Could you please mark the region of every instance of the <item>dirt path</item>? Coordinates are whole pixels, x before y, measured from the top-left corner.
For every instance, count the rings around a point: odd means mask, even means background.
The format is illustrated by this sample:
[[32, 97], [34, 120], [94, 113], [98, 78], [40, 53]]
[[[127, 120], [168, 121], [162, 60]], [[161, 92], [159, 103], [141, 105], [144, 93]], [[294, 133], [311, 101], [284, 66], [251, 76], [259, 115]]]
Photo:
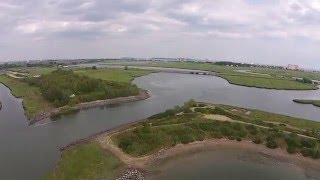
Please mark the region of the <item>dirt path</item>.
[[[205, 117], [204, 118], [212, 120], [222, 121], [235, 122], [248, 125], [252, 125], [257, 127], [267, 129], [272, 129], [269, 127], [263, 126], [251, 123], [244, 122], [242, 121], [234, 120], [226, 116], [222, 115], [215, 115], [211, 114], [207, 114], [203, 116]], [[311, 139], [318, 139], [316, 138], [305, 135], [301, 134], [297, 134], [298, 136]], [[292, 132], [286, 131], [282, 131], [289, 134]]]
[[132, 157], [131, 155], [127, 154], [124, 152], [119, 148], [117, 146], [112, 140], [111, 137], [114, 135], [118, 134], [120, 132], [116, 132], [116, 133], [100, 137], [97, 139], [100, 144], [103, 148], [108, 150], [114, 154], [116, 156], [123, 162], [127, 165], [130, 166], [134, 166], [132, 167], [144, 169], [146, 164], [150, 159], [150, 156], [136, 157]]

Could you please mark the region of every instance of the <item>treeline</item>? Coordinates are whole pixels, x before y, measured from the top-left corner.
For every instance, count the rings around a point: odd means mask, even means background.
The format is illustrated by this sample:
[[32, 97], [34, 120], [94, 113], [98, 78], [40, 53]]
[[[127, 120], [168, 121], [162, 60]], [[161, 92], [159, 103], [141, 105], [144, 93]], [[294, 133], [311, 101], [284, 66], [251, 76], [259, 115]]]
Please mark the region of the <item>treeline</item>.
[[312, 80], [307, 78], [304, 78], [300, 79], [296, 79], [296, 81], [301, 82], [307, 84], [313, 84]]
[[269, 68], [280, 69], [284, 69], [284, 67], [278, 66], [273, 66], [263, 65], [251, 64], [245, 63], [241, 63], [226, 61], [218, 61], [213, 64], [224, 66], [228, 66], [241, 67], [264, 67]]
[[66, 105], [74, 105], [83, 102], [93, 101], [95, 100], [113, 98], [134, 95], [138, 94], [139, 90], [137, 86], [127, 83], [123, 83], [108, 81], [101, 80], [75, 74], [72, 70], [63, 70], [59, 69], [54, 71], [50, 74], [43, 75], [37, 78], [32, 77], [25, 80], [30, 85], [39, 87], [44, 98], [51, 102], [58, 107]]

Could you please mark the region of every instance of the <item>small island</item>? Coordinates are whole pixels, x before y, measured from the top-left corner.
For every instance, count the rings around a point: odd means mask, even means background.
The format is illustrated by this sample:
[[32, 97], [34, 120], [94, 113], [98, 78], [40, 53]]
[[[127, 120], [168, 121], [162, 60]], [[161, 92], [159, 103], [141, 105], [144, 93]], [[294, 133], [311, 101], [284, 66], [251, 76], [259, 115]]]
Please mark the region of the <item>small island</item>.
[[294, 99], [293, 101], [300, 104], [309, 104], [313, 105], [317, 107], [320, 107], [320, 100], [306, 100], [298, 99]]
[[108, 130], [75, 142], [66, 147], [60, 149], [63, 149], [62, 159], [57, 166], [55, 171], [47, 176], [46, 179], [66, 179], [70, 178], [79, 179], [144, 179], [145, 173], [153, 170], [155, 163], [188, 149], [213, 147], [220, 146], [241, 146], [254, 149], [269, 157], [278, 156], [286, 158], [290, 162], [298, 166], [320, 170], [320, 147], [320, 123], [318, 122], [255, 110], [225, 105], [196, 102], [191, 100], [182, 106], [177, 106], [174, 108], [140, 121], [120, 126], [114, 129]]

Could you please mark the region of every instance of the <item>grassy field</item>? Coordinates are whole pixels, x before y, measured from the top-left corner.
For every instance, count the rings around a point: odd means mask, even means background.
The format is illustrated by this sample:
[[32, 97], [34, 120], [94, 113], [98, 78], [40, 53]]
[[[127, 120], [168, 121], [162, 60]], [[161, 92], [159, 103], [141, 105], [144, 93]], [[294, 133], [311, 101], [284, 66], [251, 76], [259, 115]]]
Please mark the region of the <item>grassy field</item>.
[[269, 77], [249, 76], [239, 75], [233, 75], [223, 74], [219, 76], [225, 79], [230, 83], [232, 84], [250, 87], [254, 87], [267, 89], [288, 90], [314, 90], [318, 89], [317, 86], [310, 84], [305, 84], [297, 81], [285, 79], [280, 79]]
[[80, 180], [78, 179], [87, 180], [102, 180], [100, 179], [108, 180], [112, 180], [116, 179], [117, 175], [124, 169], [124, 164], [116, 157], [109, 152], [105, 151], [100, 145], [94, 143], [90, 143], [72, 148], [67, 150], [63, 152], [62, 158], [56, 168], [54, 172], [45, 177], [46, 180]]
[[104, 80], [111, 81], [126, 82], [130, 82], [137, 77], [143, 76], [147, 75], [151, 73], [151, 71], [139, 70], [125, 70], [105, 69], [93, 70], [91, 69], [78, 69], [74, 72], [82, 75], [86, 75], [90, 77]]
[[311, 104], [315, 106], [320, 107], [320, 100], [306, 100], [294, 99], [293, 101], [297, 103], [304, 104]]
[[[131, 82], [134, 78], [150, 74], [153, 71], [139, 70], [130, 70], [110, 69], [103, 69], [93, 70], [90, 68], [62, 68], [65, 69], [71, 69], [76, 73], [80, 75], [85, 75], [94, 78], [110, 81], [127, 82]], [[50, 73], [53, 71], [58, 69], [59, 68], [49, 67], [31, 67], [29, 68], [11, 68], [10, 70], [18, 72], [26, 73], [30, 74], [30, 76], [46, 74]]]
[[[268, 148], [275, 149], [279, 147], [286, 149], [290, 153], [301, 153], [305, 156], [311, 157], [316, 159], [320, 158], [319, 140], [320, 136], [320, 123], [310, 121], [300, 124], [296, 118], [259, 111], [254, 111], [246, 109], [229, 106], [219, 105], [203, 105], [195, 107], [185, 106], [164, 112], [149, 118], [145, 123], [136, 125], [126, 130], [116, 134], [111, 139], [126, 153], [136, 157], [152, 154], [164, 148], [168, 148], [177, 144], [187, 144], [196, 141], [202, 141], [206, 139], [225, 138], [239, 141], [244, 140], [250, 140], [258, 144], [264, 143]], [[318, 140], [311, 138], [316, 136]], [[312, 126], [313, 132], [309, 131]], [[303, 127], [307, 127], [307, 129], [300, 129]]]
[[[298, 118], [277, 114], [267, 112], [253, 109], [248, 109], [231, 106], [223, 105], [219, 105], [221, 108], [228, 112], [233, 112], [231, 113], [239, 117], [243, 117], [243, 120], [245, 120], [252, 123], [259, 124], [263, 124], [267, 122], [273, 122], [282, 125], [277, 128], [283, 129], [281, 130], [286, 130], [286, 127], [291, 127], [299, 129], [302, 129], [306, 131], [311, 131], [315, 130], [320, 132], [320, 122], [313, 121], [300, 118]], [[246, 112], [250, 112], [250, 114], [246, 114]], [[319, 133], [319, 137], [320, 139], [320, 135]]]
[[31, 86], [30, 87], [27, 83], [2, 75], [0, 77], [0, 83], [2, 83], [9, 87], [11, 89], [11, 93], [15, 96], [17, 97], [21, 97], [23, 100], [23, 105], [25, 109], [25, 112], [28, 118], [31, 118], [41, 111], [46, 110], [53, 108], [53, 105], [46, 101], [42, 96], [39, 88]]
[[[24, 82], [20, 80], [14, 79], [4, 75], [0, 75], [0, 83], [3, 83], [11, 89], [14, 96], [20, 97], [23, 99], [23, 103], [27, 117], [30, 119], [34, 118], [40, 112], [54, 108], [53, 104], [49, 102], [43, 98], [39, 88], [34, 86], [31, 86]], [[104, 69], [96, 70], [86, 69], [82, 69], [76, 68], [78, 69], [74, 69], [74, 72], [81, 75], [86, 75], [90, 77], [109, 81], [124, 82], [130, 83], [134, 78], [152, 73], [151, 71], [135, 70], [114, 70]], [[10, 70], [12, 70], [26, 73], [30, 73], [30, 77], [37, 74], [47, 74], [57, 69], [55, 68], [25, 68], [21, 69], [15, 68]]]
[[252, 68], [248, 69], [251, 70], [253, 72], [267, 74], [274, 76], [279, 76], [290, 77], [295, 77], [306, 78], [316, 80], [320, 80], [320, 73], [316, 72], [305, 72], [301, 71], [287, 70], [278, 69], [260, 68]]
[[[298, 71], [284, 70], [265, 68], [245, 67], [237, 67], [223, 66], [211, 64], [200, 63], [178, 62], [153, 62], [137, 63], [127, 62], [111, 62], [114, 64], [126, 65], [145, 66], [175, 68], [190, 69], [212, 71], [217, 72], [219, 76], [229, 81], [230, 83], [243, 86], [262, 88], [283, 90], [281, 89], [290, 90], [314, 90], [319, 88], [316, 85], [306, 84], [295, 81], [292, 77], [304, 77], [312, 79], [320, 79], [320, 73], [302, 72]], [[251, 74], [239, 72], [236, 72], [236, 70], [249, 70], [249, 72], [264, 74], [267, 74], [271, 76], [265, 76], [257, 74]]]

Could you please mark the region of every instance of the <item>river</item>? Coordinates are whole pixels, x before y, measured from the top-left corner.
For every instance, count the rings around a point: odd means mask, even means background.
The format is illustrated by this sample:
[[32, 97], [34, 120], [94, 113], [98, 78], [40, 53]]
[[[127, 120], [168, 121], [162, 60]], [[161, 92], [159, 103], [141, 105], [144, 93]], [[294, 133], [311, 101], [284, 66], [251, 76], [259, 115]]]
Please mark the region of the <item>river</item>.
[[28, 126], [27, 118], [24, 115], [21, 100], [13, 97], [10, 93], [9, 89], [0, 84], [0, 100], [3, 104], [3, 108], [0, 112], [0, 179], [40, 179], [54, 169], [55, 164], [59, 161], [60, 157], [59, 147], [63, 146], [78, 139], [83, 138], [103, 130], [115, 127], [122, 124], [145, 118], [151, 115], [180, 104], [192, 98], [198, 101], [203, 101], [213, 103], [220, 103], [258, 109], [278, 113], [320, 121], [320, 113], [319, 109], [310, 105], [303, 105], [292, 102], [292, 99], [307, 99], [320, 97], [320, 91], [288, 91], [268, 90], [231, 85], [225, 80], [215, 76], [167, 73], [156, 73], [135, 79], [133, 82], [140, 87], [150, 91], [152, 97], [143, 101], [128, 103], [117, 106], [109, 107], [103, 107], [80, 111], [79, 113], [72, 115], [64, 116], [59, 120], [55, 122], [42, 125]]

